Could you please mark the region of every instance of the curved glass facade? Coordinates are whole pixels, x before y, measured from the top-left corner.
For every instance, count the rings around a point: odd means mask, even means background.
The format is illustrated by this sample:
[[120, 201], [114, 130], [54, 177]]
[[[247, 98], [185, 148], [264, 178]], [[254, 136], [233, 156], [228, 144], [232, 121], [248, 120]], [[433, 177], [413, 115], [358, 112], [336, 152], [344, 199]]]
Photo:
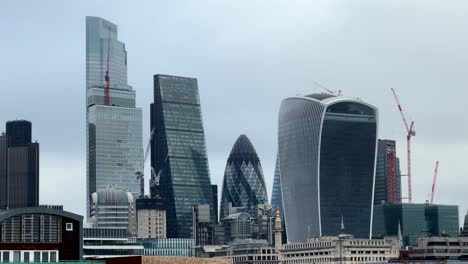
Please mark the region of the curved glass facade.
[[341, 97], [318, 97], [314, 95], [284, 99], [280, 110], [278, 135], [281, 181], [287, 234], [289, 242], [299, 242], [309, 237], [334, 236], [342, 232], [341, 227], [342, 218], [344, 219], [345, 231], [359, 237], [370, 237], [371, 224], [377, 132], [377, 109], [356, 99]]
[[255, 205], [268, 203], [267, 192], [261, 165], [257, 154], [253, 146], [250, 141], [245, 135], [241, 135], [237, 140], [233, 147], [227, 162], [223, 183], [221, 206], [221, 220], [229, 215], [229, 203], [233, 207], [244, 207], [252, 217], [255, 215]]

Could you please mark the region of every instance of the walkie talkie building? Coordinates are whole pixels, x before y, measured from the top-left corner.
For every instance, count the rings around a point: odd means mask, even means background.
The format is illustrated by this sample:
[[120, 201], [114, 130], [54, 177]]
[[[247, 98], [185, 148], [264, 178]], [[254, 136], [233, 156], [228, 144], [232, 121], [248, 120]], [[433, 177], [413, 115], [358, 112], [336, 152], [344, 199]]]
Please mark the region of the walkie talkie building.
[[358, 99], [327, 94], [312, 94], [284, 99], [280, 107], [278, 136], [281, 182], [288, 242], [304, 241], [308, 237], [334, 236], [341, 233], [342, 218], [347, 232], [359, 238], [369, 238], [371, 234], [373, 201], [373, 190], [375, 174], [378, 113], [377, 108]]

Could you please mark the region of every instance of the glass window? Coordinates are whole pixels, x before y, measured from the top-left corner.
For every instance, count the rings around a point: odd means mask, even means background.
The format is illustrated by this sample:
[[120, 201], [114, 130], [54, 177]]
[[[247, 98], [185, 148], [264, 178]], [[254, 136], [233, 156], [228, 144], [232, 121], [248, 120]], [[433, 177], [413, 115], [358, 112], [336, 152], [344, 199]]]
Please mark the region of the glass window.
[[73, 231], [73, 223], [66, 223], [66, 231]]
[[40, 262], [41, 260], [40, 256], [40, 252], [34, 252], [34, 262]]
[[13, 254], [13, 261], [16, 262], [20, 262], [21, 252], [19, 251], [14, 251]]
[[11, 254], [7, 251], [5, 251], [4, 250], [3, 255], [2, 261], [5, 263], [9, 263], [10, 261], [10, 255], [8, 254]]
[[50, 252], [50, 262], [57, 262], [57, 256], [56, 252]]
[[42, 262], [49, 262], [49, 252], [42, 252]]
[[30, 262], [30, 252], [24, 252], [23, 255], [23, 262]]

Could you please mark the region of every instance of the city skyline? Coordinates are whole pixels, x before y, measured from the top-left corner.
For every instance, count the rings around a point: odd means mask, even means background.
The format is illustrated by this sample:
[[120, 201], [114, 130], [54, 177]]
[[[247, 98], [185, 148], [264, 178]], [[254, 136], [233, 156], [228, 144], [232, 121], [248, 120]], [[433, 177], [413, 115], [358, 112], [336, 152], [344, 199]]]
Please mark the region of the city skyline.
[[[254, 141], [265, 171], [267, 190], [271, 190], [276, 154], [276, 118], [281, 99], [300, 93], [305, 94], [322, 91], [312, 81], [343, 89], [343, 94], [361, 98], [377, 106], [381, 111], [380, 138], [398, 140], [398, 156], [402, 158], [401, 168], [405, 168], [405, 132], [389, 89], [395, 87], [407, 111], [415, 120], [418, 133], [414, 140], [413, 177], [415, 201], [424, 202], [430, 190], [435, 160], [440, 160], [440, 175], [435, 198], [436, 203], [459, 204], [461, 219], [468, 205], [463, 195], [464, 186], [455, 184], [468, 176], [467, 169], [462, 166], [467, 147], [465, 109], [449, 97], [466, 95], [462, 69], [467, 67], [466, 57], [440, 46], [447, 45], [458, 51], [467, 41], [459, 40], [460, 30], [446, 31], [423, 16], [421, 24], [407, 22], [413, 13], [399, 9], [389, 4], [390, 12], [374, 25], [369, 25], [375, 11], [383, 12], [373, 4], [363, 10], [349, 5], [343, 11], [324, 3], [313, 5], [275, 31], [274, 26], [260, 22], [261, 17], [273, 17], [286, 7], [286, 15], [299, 10], [298, 6], [271, 5], [257, 21], [255, 11], [246, 11], [250, 20], [236, 24], [235, 18], [242, 17], [240, 7], [234, 6], [233, 15], [228, 15], [229, 6], [213, 5], [229, 18], [223, 30], [210, 25], [216, 16], [208, 16], [205, 21], [201, 15], [188, 13], [193, 6], [189, 4], [182, 7], [182, 14], [187, 16], [171, 33], [159, 25], [166, 25], [163, 17], [152, 21], [149, 11], [132, 20], [112, 8], [106, 10], [99, 4], [88, 3], [74, 8], [64, 7], [64, 13], [49, 18], [33, 16], [27, 22], [15, 23], [30, 12], [17, 6], [7, 6], [2, 25], [10, 35], [4, 44], [7, 51], [19, 45], [25, 52], [15, 55], [28, 62], [26, 66], [6, 53], [7, 68], [3, 68], [5, 74], [0, 83], [1, 87], [16, 88], [2, 95], [0, 119], [5, 121], [19, 118], [28, 120], [35, 124], [35, 138], [41, 142], [41, 204], [62, 201], [68, 210], [84, 215], [85, 147], [83, 118], [84, 48], [84, 17], [103, 9], [97, 15], [118, 24], [129, 51], [129, 81], [139, 92], [136, 105], [143, 108], [144, 142], [149, 138], [148, 116], [153, 74], [164, 73], [196, 77], [200, 82], [200, 91], [213, 184], [220, 185], [226, 158], [230, 150], [230, 140], [240, 133], [246, 133]], [[443, 25], [454, 26], [468, 22], [452, 7], [442, 7], [442, 14], [436, 16]], [[192, 21], [197, 22], [196, 29], [207, 40], [202, 40], [183, 28]], [[147, 41], [137, 35], [148, 34], [148, 30], [173, 37], [158, 38]], [[357, 38], [351, 38], [345, 31], [364, 24]], [[231, 127], [225, 118], [245, 121], [242, 129]], [[424, 14], [433, 14], [440, 8], [426, 3]], [[393, 35], [387, 37], [377, 30], [379, 26], [393, 30]], [[351, 20], [350, 28], [335, 21], [335, 17]], [[16, 98], [23, 98], [26, 109], [12, 103]], [[57, 21], [70, 15], [70, 25], [60, 25]], [[245, 36], [246, 40], [234, 42], [234, 46], [228, 44], [235, 36]], [[434, 38], [432, 30], [446, 37], [443, 43]], [[379, 53], [392, 48], [396, 49], [391, 58]], [[349, 46], [333, 41], [339, 36], [348, 41]], [[416, 5], [406, 3], [405, 7], [418, 14]], [[362, 19], [352, 18], [355, 11], [363, 11]], [[407, 62], [408, 51], [415, 52], [412, 63]], [[447, 87], [453, 87], [450, 96], [441, 96]], [[246, 113], [239, 110], [237, 100], [242, 100]], [[21, 82], [26, 72], [35, 82], [26, 81]], [[421, 36], [412, 36], [412, 30], [422, 29]], [[185, 50], [178, 40], [193, 44]], [[164, 10], [175, 12], [175, 6], [167, 4]], [[271, 41], [266, 42], [255, 36], [258, 32]], [[29, 46], [30, 38], [37, 39], [36, 47]], [[321, 43], [314, 42], [316, 34], [322, 34]], [[131, 15], [143, 9], [128, 8]], [[306, 19], [316, 12], [321, 13], [318, 18]], [[217, 33], [217, 38], [205, 37], [211, 32]], [[234, 100], [218, 101], [223, 95]], [[327, 50], [323, 48], [332, 43], [337, 46]], [[49, 60], [44, 60], [44, 55], [54, 53]], [[250, 98], [237, 95], [252, 92]], [[392, 18], [397, 15], [402, 17], [397, 23]], [[254, 4], [253, 10], [259, 10], [261, 4]], [[46, 15], [50, 12], [38, 6]], [[250, 22], [258, 26], [249, 29]], [[323, 32], [322, 28], [329, 29], [331, 33]], [[281, 54], [282, 49], [293, 51]], [[149, 24], [138, 29], [145, 21]], [[393, 44], [385, 47], [387, 40]], [[406, 194], [406, 184], [401, 188]], [[55, 190], [57, 185], [65, 190]], [[397, 35], [399, 40], [390, 41]], [[237, 79], [232, 81], [233, 72]], [[311, 11], [314, 7], [321, 11]], [[42, 89], [32, 89], [33, 85]]]

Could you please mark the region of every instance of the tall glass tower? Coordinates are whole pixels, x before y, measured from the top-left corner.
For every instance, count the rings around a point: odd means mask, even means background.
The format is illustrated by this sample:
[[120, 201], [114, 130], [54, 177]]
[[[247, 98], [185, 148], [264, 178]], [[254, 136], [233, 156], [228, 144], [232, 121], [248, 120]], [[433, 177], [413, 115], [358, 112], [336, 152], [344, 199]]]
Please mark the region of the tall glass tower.
[[375, 184], [374, 205], [379, 205], [385, 203], [401, 203], [401, 175], [400, 171], [399, 160], [396, 156], [396, 144], [394, 140], [378, 139], [377, 158]]
[[227, 161], [223, 183], [221, 205], [221, 220], [229, 215], [229, 207], [243, 207], [252, 217], [256, 217], [256, 206], [260, 204], [267, 204], [268, 202], [266, 187], [260, 160], [252, 144], [246, 135], [240, 135], [233, 147]]
[[376, 153], [378, 113], [376, 108], [358, 99], [327, 94], [313, 94], [284, 99], [280, 107], [278, 135], [280, 169], [284, 210], [288, 242], [304, 241], [307, 237], [335, 236], [341, 233], [341, 224], [343, 219], [346, 231], [358, 238], [369, 238], [371, 234]]
[[[117, 26], [109, 21], [96, 17], [86, 17], [86, 95], [87, 155], [87, 216], [90, 217], [90, 195], [96, 191], [105, 190], [109, 185], [116, 189], [130, 192], [136, 197], [139, 193], [139, 182], [136, 178], [135, 172], [141, 170], [143, 159], [142, 130], [142, 109], [135, 107], [135, 91], [127, 83], [127, 54], [124, 44], [117, 39]], [[110, 105], [105, 105], [105, 73], [109, 68], [110, 98]]]
[[154, 185], [150, 187], [153, 198], [159, 194], [167, 201], [167, 229], [169, 238], [190, 238], [192, 223], [192, 207], [197, 204], [210, 204], [210, 214], [211, 222], [215, 222], [215, 211], [210, 180], [204, 133], [198, 89], [197, 79], [191, 78], [163, 75], [154, 75], [154, 102], [151, 106], [151, 129], [154, 133], [151, 148], [151, 166], [154, 171], [151, 182], [156, 182], [155, 177], [159, 174], [161, 187]]
[[284, 216], [283, 209], [283, 205], [281, 187], [280, 168], [279, 159], [279, 155], [277, 155], [275, 170], [273, 186], [271, 200], [271, 205], [275, 211], [278, 207], [280, 210], [282, 221]]

